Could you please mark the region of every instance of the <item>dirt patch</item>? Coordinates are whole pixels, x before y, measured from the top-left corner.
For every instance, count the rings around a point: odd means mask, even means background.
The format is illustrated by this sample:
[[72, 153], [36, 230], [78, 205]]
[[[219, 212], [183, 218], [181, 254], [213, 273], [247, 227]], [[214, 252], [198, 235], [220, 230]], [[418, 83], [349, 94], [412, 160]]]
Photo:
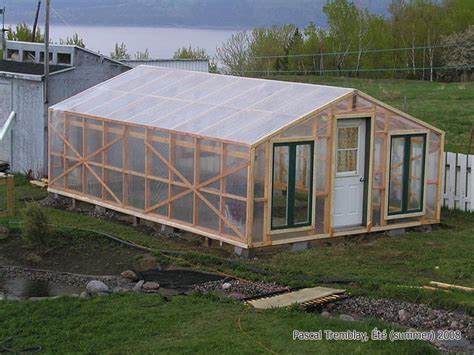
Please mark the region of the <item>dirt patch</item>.
[[146, 253], [131, 249], [97, 235], [71, 232], [71, 234], [57, 233], [48, 239], [48, 246], [43, 253], [38, 253], [16, 233], [0, 241], [0, 265], [7, 266], [17, 266], [21, 267], [73, 273], [97, 275], [109, 275], [118, 274], [124, 270], [129, 269], [144, 270], [154, 265], [154, 257]]

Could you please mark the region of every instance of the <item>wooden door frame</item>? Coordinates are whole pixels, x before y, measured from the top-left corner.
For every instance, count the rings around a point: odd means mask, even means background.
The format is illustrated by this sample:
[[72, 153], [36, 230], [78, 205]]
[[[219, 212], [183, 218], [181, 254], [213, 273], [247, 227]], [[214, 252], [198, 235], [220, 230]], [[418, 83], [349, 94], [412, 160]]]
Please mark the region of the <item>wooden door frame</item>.
[[363, 222], [361, 226], [354, 226], [354, 231], [362, 230], [366, 231], [370, 231], [372, 224], [372, 195], [373, 173], [373, 166], [374, 154], [373, 152], [375, 136], [375, 110], [371, 113], [336, 114], [332, 116], [333, 127], [332, 136], [332, 162], [331, 166], [330, 193], [330, 209], [328, 225], [329, 225], [329, 231], [331, 236], [335, 234], [333, 223], [333, 214], [335, 203], [335, 196], [334, 192], [336, 173], [337, 132], [338, 120], [353, 119], [362, 119], [369, 120], [369, 124], [366, 126], [371, 129], [368, 133], [366, 128], [366, 145], [365, 149], [366, 153], [366, 159], [368, 153], [368, 160], [369, 164], [367, 171], [366, 187], [364, 189], [364, 199], [367, 203], [364, 203], [366, 211], [365, 222], [363, 217]]

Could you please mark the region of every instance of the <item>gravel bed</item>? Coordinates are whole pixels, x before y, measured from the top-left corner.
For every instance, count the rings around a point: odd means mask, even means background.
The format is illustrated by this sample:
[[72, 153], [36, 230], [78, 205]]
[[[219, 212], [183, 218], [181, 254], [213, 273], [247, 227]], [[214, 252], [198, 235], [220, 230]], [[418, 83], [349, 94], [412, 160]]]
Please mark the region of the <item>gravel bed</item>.
[[63, 272], [57, 272], [45, 270], [23, 268], [12, 266], [0, 266], [0, 276], [4, 278], [10, 278], [23, 277], [32, 280], [46, 281], [52, 283], [70, 285], [68, 286], [84, 287], [90, 280], [99, 280], [111, 284], [120, 285], [128, 282], [120, 277], [112, 276], [83, 275]]
[[388, 299], [373, 299], [365, 297], [353, 297], [332, 304], [326, 305], [322, 311], [339, 314], [348, 314], [357, 319], [364, 318], [376, 318], [391, 323], [396, 323], [402, 326], [419, 330], [460, 330], [464, 339], [470, 343], [469, 349], [472, 349], [474, 341], [474, 318], [461, 311], [451, 311], [434, 309], [424, 304], [419, 304], [396, 300]]
[[222, 279], [224, 280], [211, 281], [195, 286], [195, 290], [199, 292], [206, 293], [217, 291], [224, 292], [227, 296], [240, 299], [250, 298], [289, 290], [288, 288], [279, 286], [273, 283], [257, 282], [244, 281], [235, 279]]

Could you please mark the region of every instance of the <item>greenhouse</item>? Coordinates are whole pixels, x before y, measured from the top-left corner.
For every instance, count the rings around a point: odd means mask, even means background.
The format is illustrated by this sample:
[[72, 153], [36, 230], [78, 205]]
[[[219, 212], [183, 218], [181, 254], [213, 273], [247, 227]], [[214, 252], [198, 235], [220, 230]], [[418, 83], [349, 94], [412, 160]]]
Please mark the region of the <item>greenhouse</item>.
[[246, 249], [289, 243], [307, 242], [316, 239], [439, 223], [440, 219], [444, 133], [432, 126], [354, 89], [237, 77], [164, 68], [140, 66], [53, 106], [49, 113], [49, 191], [154, 222], [180, 229]]

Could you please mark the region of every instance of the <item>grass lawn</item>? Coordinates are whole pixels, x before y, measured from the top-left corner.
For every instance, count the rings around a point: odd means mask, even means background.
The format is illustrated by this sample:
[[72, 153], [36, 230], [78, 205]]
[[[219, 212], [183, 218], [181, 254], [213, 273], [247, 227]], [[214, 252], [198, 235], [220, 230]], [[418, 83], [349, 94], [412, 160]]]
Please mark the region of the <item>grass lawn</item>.
[[[433, 349], [427, 343], [401, 342], [394, 344], [383, 342], [298, 342], [290, 340], [292, 329], [310, 330], [329, 329], [334, 330], [383, 328], [388, 326], [375, 321], [349, 323], [338, 320], [324, 318], [295, 309], [287, 310], [258, 311], [246, 308], [240, 303], [219, 300], [209, 296], [176, 297], [170, 303], [161, 298], [138, 295], [98, 297], [92, 300], [66, 299], [20, 302], [0, 301], [0, 341], [12, 337], [6, 344], [17, 351], [34, 345], [41, 345], [46, 352], [192, 352], [253, 353], [257, 352], [306, 353], [312, 352], [325, 353], [430, 353]], [[334, 277], [352, 280], [352, 284], [342, 286], [352, 293], [374, 297], [394, 298], [426, 303], [435, 307], [451, 309], [463, 309], [474, 315], [474, 298], [471, 293], [432, 291], [416, 288], [432, 280], [474, 287], [474, 266], [472, 255], [474, 248], [474, 214], [446, 211], [442, 213], [443, 228], [429, 233], [413, 232], [397, 237], [380, 236], [357, 244], [348, 239], [345, 245], [325, 246], [298, 253], [280, 252], [249, 261], [228, 258], [228, 254], [220, 249], [204, 249], [195, 243], [152, 237], [139, 229], [114, 221], [98, 219], [64, 210], [48, 209], [51, 223], [59, 226], [91, 229], [154, 249], [160, 261], [226, 273], [254, 280], [263, 279], [297, 287], [319, 285], [321, 277]], [[474, 83], [458, 84], [433, 83], [402, 80], [376, 80], [308, 77], [278, 77], [282, 79], [353, 87], [361, 90], [398, 108], [403, 109], [403, 96], [407, 96], [408, 112], [447, 131], [446, 150], [466, 152], [469, 139], [469, 129], [474, 120]], [[45, 190], [33, 189], [24, 177], [16, 176], [17, 206], [20, 210], [27, 200], [46, 197]], [[18, 228], [21, 214], [13, 218], [0, 218], [0, 224]], [[263, 275], [250, 268], [265, 269], [271, 273]], [[171, 256], [162, 250], [181, 252]], [[243, 332], [239, 326], [240, 317]]]
[[277, 76], [270, 78], [281, 80], [338, 86], [351, 87], [362, 91], [399, 109], [404, 110], [404, 95], [407, 99], [407, 112], [412, 115], [446, 131], [446, 151], [467, 153], [471, 126], [474, 122], [474, 82], [464, 83], [435, 83], [411, 80], [383, 80], [331, 77], [305, 76]]
[[169, 303], [158, 296], [133, 295], [103, 297], [87, 300], [66, 298], [48, 301], [3, 301], [0, 305], [0, 340], [12, 338], [6, 345], [16, 351], [39, 345], [47, 353], [68, 353], [72, 352], [101, 353], [226, 353], [252, 354], [257, 353], [363, 353], [424, 354], [435, 353], [430, 344], [419, 342], [407, 342], [371, 341], [364, 343], [353, 341], [292, 341], [292, 330], [315, 331], [326, 328], [335, 331], [355, 330], [369, 332], [375, 327], [379, 329], [389, 329], [387, 325], [377, 321], [349, 322], [328, 319], [296, 309], [259, 311], [248, 308], [237, 302], [219, 300], [210, 296], [175, 297]]

